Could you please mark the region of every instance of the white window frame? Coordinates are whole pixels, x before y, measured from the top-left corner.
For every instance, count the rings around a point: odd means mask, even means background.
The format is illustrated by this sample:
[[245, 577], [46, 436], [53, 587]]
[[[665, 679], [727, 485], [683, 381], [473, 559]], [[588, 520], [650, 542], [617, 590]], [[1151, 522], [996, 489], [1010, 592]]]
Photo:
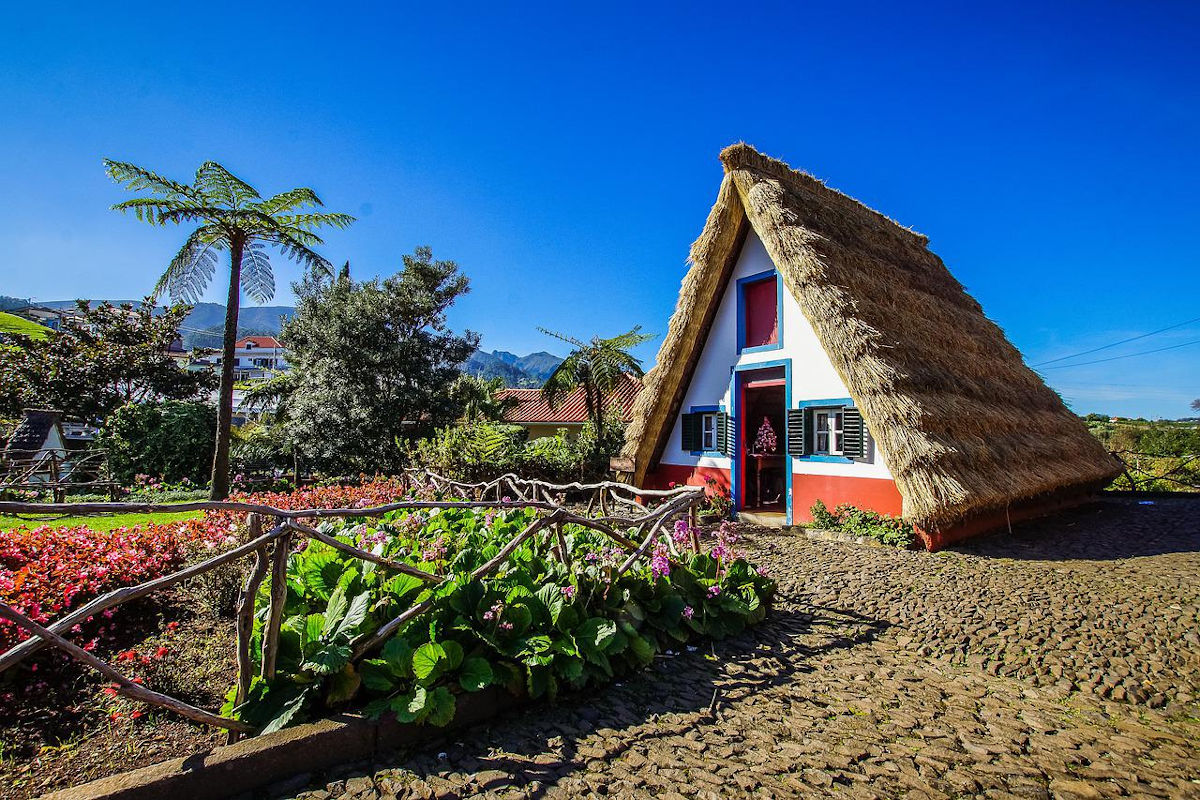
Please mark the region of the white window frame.
[[[841, 456], [844, 454], [844, 417], [843, 410], [839, 408], [814, 409], [813, 434], [813, 455]], [[822, 434], [826, 434], [826, 444], [823, 450], [820, 445], [820, 438]], [[824, 417], [826, 428], [823, 432], [821, 429], [821, 421]]]
[[717, 412], [705, 412], [701, 414], [701, 437], [700, 446], [701, 452], [717, 452]]

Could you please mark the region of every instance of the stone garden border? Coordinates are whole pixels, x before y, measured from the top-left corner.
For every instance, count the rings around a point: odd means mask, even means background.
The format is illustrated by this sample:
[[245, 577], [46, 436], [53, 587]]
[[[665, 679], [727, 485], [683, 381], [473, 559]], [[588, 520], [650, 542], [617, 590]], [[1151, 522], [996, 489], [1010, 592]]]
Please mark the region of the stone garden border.
[[397, 722], [392, 716], [373, 721], [356, 714], [341, 714], [155, 764], [42, 795], [42, 800], [159, 800], [168, 796], [194, 800], [224, 800], [347, 763], [372, 760], [404, 746], [428, 744], [433, 737], [477, 725], [527, 701], [495, 686], [470, 695], [470, 702], [460, 702], [453, 722], [443, 729], [422, 724]]

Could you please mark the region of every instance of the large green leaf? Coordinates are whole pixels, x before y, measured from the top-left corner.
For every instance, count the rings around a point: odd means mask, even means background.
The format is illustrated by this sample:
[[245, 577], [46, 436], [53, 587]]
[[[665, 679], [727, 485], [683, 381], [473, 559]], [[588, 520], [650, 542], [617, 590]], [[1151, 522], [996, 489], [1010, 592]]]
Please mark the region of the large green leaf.
[[341, 620], [335, 632], [335, 637], [352, 636], [358, 628], [365, 620], [368, 612], [370, 601], [369, 593], [364, 592], [355, 596], [351, 601], [345, 615]]
[[439, 643], [427, 642], [416, 649], [412, 658], [412, 664], [414, 675], [423, 685], [427, 685], [442, 674], [447, 660], [446, 650]]
[[412, 676], [412, 664], [413, 650], [408, 641], [396, 635], [386, 643], [381, 652], [381, 656], [396, 677], [405, 678]]
[[494, 676], [490, 663], [485, 658], [474, 656], [463, 661], [459, 677], [459, 682], [463, 689], [469, 692], [479, 691], [492, 683]]
[[360, 675], [351, 664], [346, 664], [343, 668], [331, 676], [325, 701], [328, 706], [332, 706], [350, 700], [358, 690], [363, 681]]
[[401, 573], [387, 580], [380, 589], [398, 601], [402, 601], [406, 597], [426, 585], [422, 579], [405, 573]]
[[381, 659], [368, 659], [360, 663], [359, 670], [363, 685], [372, 691], [385, 692], [391, 692], [396, 686], [395, 675], [387, 660]]
[[453, 719], [456, 709], [455, 698], [446, 686], [439, 686], [430, 693], [426, 704], [426, 720], [435, 726], [443, 727], [449, 724]]
[[327, 644], [306, 658], [302, 663], [303, 668], [308, 669], [319, 675], [327, 675], [342, 669], [349, 661], [351, 654], [351, 649], [348, 645], [340, 644]]

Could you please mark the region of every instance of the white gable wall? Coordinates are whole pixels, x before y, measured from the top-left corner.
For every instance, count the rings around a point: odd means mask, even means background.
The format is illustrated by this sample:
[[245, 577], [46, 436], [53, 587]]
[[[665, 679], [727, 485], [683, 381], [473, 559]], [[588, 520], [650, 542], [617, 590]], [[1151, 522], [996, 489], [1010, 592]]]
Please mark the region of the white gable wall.
[[[727, 412], [732, 409], [732, 380], [735, 367], [785, 360], [791, 360], [791, 407], [798, 407], [800, 401], [851, 397], [848, 391], [795, 299], [780, 280], [779, 289], [783, 294], [782, 313], [782, 349], [738, 354], [737, 307], [737, 283], [739, 279], [774, 269], [774, 265], [759, 237], [752, 230], [747, 237], [720, 305], [661, 459], [666, 464], [731, 469], [731, 458], [696, 456], [681, 449], [681, 414], [690, 412], [693, 407], [718, 405]], [[850, 462], [830, 462], [791, 458], [793, 474], [802, 474], [883, 478], [892, 477], [873, 445], [867, 459]]]

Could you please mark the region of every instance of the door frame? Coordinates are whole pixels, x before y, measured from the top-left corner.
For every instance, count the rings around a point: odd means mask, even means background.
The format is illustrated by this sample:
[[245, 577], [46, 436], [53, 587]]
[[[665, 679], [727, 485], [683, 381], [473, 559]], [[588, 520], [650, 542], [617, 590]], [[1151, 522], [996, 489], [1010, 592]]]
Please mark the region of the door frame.
[[751, 378], [753, 372], [782, 367], [784, 371], [785, 390], [784, 395], [784, 429], [780, 440], [784, 450], [785, 524], [791, 526], [793, 518], [792, 499], [793, 469], [793, 456], [786, 451], [788, 438], [787, 423], [787, 411], [792, 406], [792, 381], [791, 358], [734, 365], [730, 388], [731, 409], [734, 425], [731, 461], [731, 483], [734, 511], [742, 511], [742, 486], [744, 455], [742, 445], [745, 435], [745, 425], [743, 403], [744, 384]]

